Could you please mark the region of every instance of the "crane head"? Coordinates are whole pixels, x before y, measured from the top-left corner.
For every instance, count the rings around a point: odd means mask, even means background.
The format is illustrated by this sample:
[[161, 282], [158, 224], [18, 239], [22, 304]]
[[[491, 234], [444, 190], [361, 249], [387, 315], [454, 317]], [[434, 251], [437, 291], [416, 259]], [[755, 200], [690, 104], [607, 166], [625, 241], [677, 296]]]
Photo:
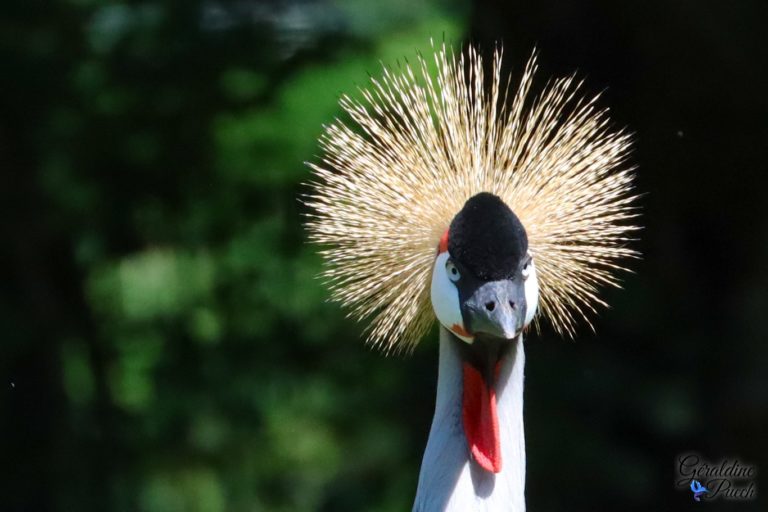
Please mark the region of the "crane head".
[[534, 262], [528, 250], [527, 234], [520, 220], [500, 198], [490, 193], [479, 193], [470, 198], [454, 218], [441, 240], [432, 273], [431, 296], [432, 305], [438, 321], [461, 340], [470, 343], [478, 336], [509, 340], [517, 338], [523, 328], [531, 323], [538, 305], [538, 284]]
[[537, 66], [535, 55], [524, 69], [515, 91], [503, 77], [501, 49], [494, 53], [490, 67], [471, 45], [460, 53], [444, 46], [435, 49], [434, 59], [418, 56], [416, 65], [405, 65], [402, 74], [385, 67], [383, 77], [374, 79], [359, 100], [344, 95], [340, 103], [353, 123], [337, 120], [327, 126], [321, 140], [322, 162], [309, 164], [314, 171], [307, 223], [312, 241], [322, 244], [326, 267], [323, 273], [333, 298], [347, 307], [352, 318], [369, 320], [366, 339], [386, 352], [411, 351], [429, 330], [436, 318], [467, 345], [477, 344], [479, 338], [514, 339], [538, 312], [558, 333], [573, 337], [579, 317], [586, 320], [603, 302], [598, 295], [600, 286], [618, 286], [624, 258], [638, 256], [630, 247], [636, 214], [632, 167], [628, 163], [632, 135], [612, 128], [607, 110], [597, 106], [597, 99], [581, 99], [580, 82], [571, 76], [550, 81], [540, 92], [532, 87]]

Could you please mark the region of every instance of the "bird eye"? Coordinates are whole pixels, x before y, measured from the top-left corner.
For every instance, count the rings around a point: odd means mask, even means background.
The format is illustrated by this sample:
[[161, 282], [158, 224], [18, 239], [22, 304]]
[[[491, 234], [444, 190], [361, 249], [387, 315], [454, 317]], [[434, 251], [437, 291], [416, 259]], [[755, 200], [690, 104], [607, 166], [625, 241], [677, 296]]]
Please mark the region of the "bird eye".
[[458, 269], [452, 261], [448, 260], [446, 263], [446, 271], [450, 280], [456, 283], [460, 279], [461, 275]]
[[528, 278], [530, 274], [532, 262], [530, 259], [524, 266], [521, 272], [522, 276], [524, 280]]

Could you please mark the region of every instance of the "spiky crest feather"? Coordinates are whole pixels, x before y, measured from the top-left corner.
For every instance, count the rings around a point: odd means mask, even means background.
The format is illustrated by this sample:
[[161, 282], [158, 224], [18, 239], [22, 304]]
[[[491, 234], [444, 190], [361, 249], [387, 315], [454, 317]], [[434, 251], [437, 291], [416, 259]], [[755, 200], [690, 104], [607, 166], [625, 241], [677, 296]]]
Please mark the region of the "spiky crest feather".
[[355, 124], [355, 129], [338, 120], [326, 127], [320, 142], [324, 155], [320, 164], [309, 164], [316, 176], [306, 203], [314, 210], [307, 223], [311, 240], [326, 246], [321, 252], [328, 266], [324, 272], [335, 300], [350, 308], [349, 314], [357, 320], [373, 316], [368, 332], [368, 340], [386, 351], [412, 349], [434, 321], [429, 298], [430, 275], [439, 239], [468, 198], [484, 190], [498, 195], [514, 210], [527, 230], [530, 250], [536, 263], [540, 287], [540, 311], [559, 333], [573, 336], [577, 316], [585, 318], [602, 301], [597, 292], [600, 285], [619, 286], [614, 272], [622, 269], [619, 259], [637, 254], [626, 246], [633, 229], [632, 169], [625, 165], [631, 144], [628, 133], [611, 129], [606, 109], [595, 107], [596, 97], [586, 101], [578, 95], [580, 84], [572, 76], [551, 81], [535, 99], [530, 91], [537, 67], [535, 52], [527, 64], [515, 95], [508, 106], [508, 82], [500, 81], [502, 50], [495, 51], [489, 91], [482, 59], [472, 46], [457, 56], [443, 44], [434, 54], [435, 74], [420, 54], [415, 67], [407, 63], [396, 73], [385, 66], [382, 79], [372, 78], [361, 102], [344, 95], [340, 103]]

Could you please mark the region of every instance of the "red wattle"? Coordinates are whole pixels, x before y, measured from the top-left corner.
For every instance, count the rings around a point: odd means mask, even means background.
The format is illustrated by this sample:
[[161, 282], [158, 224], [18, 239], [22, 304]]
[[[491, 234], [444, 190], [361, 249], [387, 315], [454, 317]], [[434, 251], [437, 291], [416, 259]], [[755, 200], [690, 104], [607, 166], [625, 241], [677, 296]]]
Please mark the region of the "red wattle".
[[463, 363], [463, 424], [466, 438], [472, 454], [476, 462], [488, 472], [499, 473], [502, 465], [495, 389], [487, 385], [480, 372], [468, 363]]

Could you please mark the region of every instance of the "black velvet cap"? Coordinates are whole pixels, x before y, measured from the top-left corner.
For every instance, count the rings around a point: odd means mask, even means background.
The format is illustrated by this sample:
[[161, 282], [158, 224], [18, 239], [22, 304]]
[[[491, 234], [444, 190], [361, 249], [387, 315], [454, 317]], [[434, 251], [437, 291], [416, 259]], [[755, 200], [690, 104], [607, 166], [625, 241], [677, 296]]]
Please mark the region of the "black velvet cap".
[[487, 281], [506, 279], [513, 277], [519, 268], [521, 260], [525, 257], [528, 249], [528, 241], [526, 232], [520, 220], [500, 198], [490, 193], [484, 192], [471, 197], [450, 223], [448, 239], [448, 251], [451, 257], [480, 279]]

